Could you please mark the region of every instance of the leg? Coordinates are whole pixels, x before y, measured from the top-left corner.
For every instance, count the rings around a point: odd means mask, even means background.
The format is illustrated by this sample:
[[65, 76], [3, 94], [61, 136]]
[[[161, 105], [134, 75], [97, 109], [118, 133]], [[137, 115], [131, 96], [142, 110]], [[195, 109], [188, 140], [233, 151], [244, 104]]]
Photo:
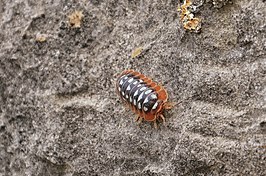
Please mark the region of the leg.
[[161, 114], [158, 116], [163, 120], [163, 124], [165, 124], [165, 117]]
[[158, 128], [157, 124], [156, 119], [152, 122], [154, 122], [154, 128], [157, 129], [158, 129]]
[[142, 123], [143, 118], [139, 116], [137, 116], [135, 120], [138, 124], [138, 126], [141, 122]]

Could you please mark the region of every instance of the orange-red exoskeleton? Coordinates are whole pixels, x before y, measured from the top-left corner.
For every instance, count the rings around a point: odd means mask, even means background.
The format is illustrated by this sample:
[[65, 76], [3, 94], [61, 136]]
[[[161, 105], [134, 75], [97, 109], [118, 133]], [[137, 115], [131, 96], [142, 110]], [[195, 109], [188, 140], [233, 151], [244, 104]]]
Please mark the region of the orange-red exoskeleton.
[[164, 109], [168, 109], [172, 108], [173, 104], [168, 102], [168, 95], [165, 89], [160, 85], [153, 81], [149, 78], [138, 72], [133, 70], [126, 70], [117, 78], [116, 86], [117, 92], [121, 98], [133, 111], [133, 112], [137, 114], [137, 121], [141, 122], [142, 120], [154, 122], [154, 126], [157, 128], [156, 120], [160, 118], [165, 122], [165, 117], [164, 119], [163, 113]]

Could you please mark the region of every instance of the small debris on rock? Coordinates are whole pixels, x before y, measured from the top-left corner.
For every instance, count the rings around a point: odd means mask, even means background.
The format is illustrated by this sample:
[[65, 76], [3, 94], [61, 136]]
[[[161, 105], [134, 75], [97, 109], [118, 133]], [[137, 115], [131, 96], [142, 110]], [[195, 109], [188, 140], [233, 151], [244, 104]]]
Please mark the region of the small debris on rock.
[[47, 38], [47, 35], [45, 34], [39, 34], [39, 32], [36, 36], [36, 41], [42, 43], [42, 42], [46, 42]]
[[137, 57], [142, 53], [143, 49], [143, 47], [140, 47], [136, 48], [132, 51], [131, 58], [133, 58], [133, 59]]
[[70, 15], [68, 16], [69, 20], [69, 23], [71, 27], [75, 28], [79, 28], [81, 27], [81, 23], [82, 19], [84, 16], [82, 12], [83, 11], [75, 11]]

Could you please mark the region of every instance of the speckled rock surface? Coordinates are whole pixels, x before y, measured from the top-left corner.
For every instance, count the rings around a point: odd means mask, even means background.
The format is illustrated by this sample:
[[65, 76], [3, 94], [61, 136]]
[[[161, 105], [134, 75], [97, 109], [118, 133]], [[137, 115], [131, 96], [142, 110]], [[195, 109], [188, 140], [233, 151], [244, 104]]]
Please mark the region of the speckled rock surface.
[[[17, 176], [32, 175], [40, 176], [117, 175], [266, 175], [266, 9], [265, 0], [202, 1], [194, 16], [202, 19], [202, 28], [200, 33], [196, 34], [184, 30], [179, 20], [177, 9], [178, 1], [95, 1], [48, 1], [16, 0], [12, 1], [2, 0], [0, 4], [0, 156], [0, 176]], [[166, 123], [157, 130], [149, 123], [145, 122], [138, 126], [134, 121], [134, 114], [124, 107], [115, 92], [114, 81], [119, 73], [128, 68], [135, 69], [162, 83], [168, 91], [171, 102], [183, 102], [166, 113]], [[77, 9], [83, 12], [84, 17], [80, 28], [71, 28], [68, 24], [68, 15]], [[134, 59], [129, 58], [133, 49], [141, 46], [145, 49], [141, 55]], [[41, 34], [47, 37], [45, 42], [37, 42], [35, 37]]]

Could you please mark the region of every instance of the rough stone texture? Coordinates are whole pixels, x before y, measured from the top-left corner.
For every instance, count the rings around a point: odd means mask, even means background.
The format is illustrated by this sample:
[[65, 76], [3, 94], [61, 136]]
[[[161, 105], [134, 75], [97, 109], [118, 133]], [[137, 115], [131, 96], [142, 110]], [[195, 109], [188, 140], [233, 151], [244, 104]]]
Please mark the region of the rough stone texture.
[[[266, 9], [265, 0], [224, 0], [202, 1], [195, 15], [202, 19], [202, 32], [197, 34], [184, 31], [180, 23], [177, 10], [177, 1], [134, 1], [120, 0], [100, 1], [96, 0], [86, 1], [68, 1], [0, 0], [0, 166], [0, 175], [7, 176], [12, 175], [16, 176], [33, 175], [39, 176], [56, 175], [74, 176], [83, 175], [266, 175]], [[124, 107], [115, 92], [114, 83], [116, 76], [126, 68], [136, 69], [162, 83], [169, 92], [170, 100], [174, 102], [183, 101], [180, 105], [165, 113], [167, 122], [157, 130], [149, 123], [145, 122], [138, 126], [134, 121], [134, 115]], [[80, 29], [72, 29], [67, 22], [67, 16], [75, 10], [83, 10], [84, 18]], [[132, 50], [138, 47], [145, 48], [144, 52], [134, 60], [130, 58]], [[36, 42], [37, 34], [46, 34], [47, 42]]]

